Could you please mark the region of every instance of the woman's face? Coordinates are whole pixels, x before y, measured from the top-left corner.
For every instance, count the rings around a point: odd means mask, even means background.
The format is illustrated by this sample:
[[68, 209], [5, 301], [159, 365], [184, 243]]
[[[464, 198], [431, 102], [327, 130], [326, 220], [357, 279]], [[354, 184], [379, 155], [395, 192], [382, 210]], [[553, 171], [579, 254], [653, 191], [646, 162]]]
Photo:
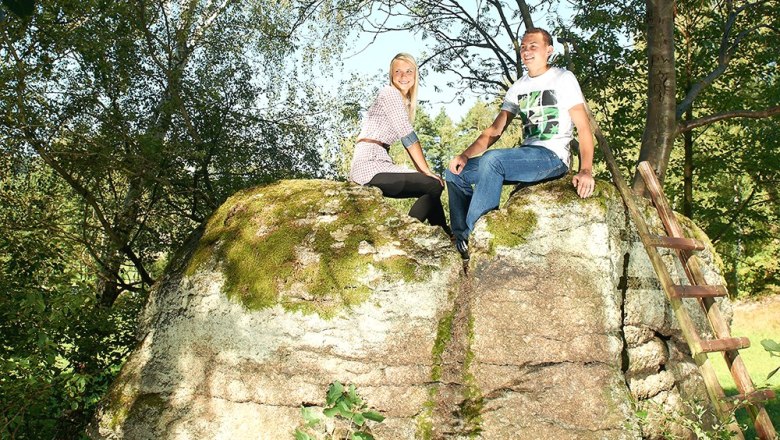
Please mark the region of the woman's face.
[[399, 59], [392, 62], [392, 84], [405, 95], [407, 95], [410, 89], [414, 86], [415, 80], [415, 68], [410, 62]]

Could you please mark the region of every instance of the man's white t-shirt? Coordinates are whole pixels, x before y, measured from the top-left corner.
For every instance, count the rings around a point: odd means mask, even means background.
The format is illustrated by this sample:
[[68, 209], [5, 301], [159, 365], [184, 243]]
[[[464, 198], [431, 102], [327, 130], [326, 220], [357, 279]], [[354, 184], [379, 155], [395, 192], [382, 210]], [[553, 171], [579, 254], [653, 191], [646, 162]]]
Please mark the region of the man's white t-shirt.
[[521, 146], [530, 145], [544, 146], [552, 151], [569, 167], [570, 163], [569, 145], [573, 135], [573, 124], [568, 111], [576, 105], [585, 102], [578, 82], [574, 74], [567, 70], [551, 66], [544, 74], [532, 78], [526, 74], [514, 83], [507, 92], [501, 109], [520, 116], [523, 126], [523, 141]]

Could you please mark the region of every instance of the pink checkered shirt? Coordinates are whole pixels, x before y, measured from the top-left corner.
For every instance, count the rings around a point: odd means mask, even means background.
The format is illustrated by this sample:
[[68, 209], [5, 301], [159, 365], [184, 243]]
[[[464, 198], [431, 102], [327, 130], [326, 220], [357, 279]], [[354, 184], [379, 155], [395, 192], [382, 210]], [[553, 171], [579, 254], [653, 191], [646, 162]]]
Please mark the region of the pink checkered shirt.
[[[372, 139], [388, 145], [402, 139], [406, 148], [417, 140], [401, 94], [392, 84], [381, 89], [363, 121], [358, 139]], [[363, 185], [367, 183], [378, 173], [408, 173], [417, 171], [394, 164], [387, 149], [377, 144], [368, 142], [358, 142], [356, 145], [350, 171], [349, 179], [359, 184]]]

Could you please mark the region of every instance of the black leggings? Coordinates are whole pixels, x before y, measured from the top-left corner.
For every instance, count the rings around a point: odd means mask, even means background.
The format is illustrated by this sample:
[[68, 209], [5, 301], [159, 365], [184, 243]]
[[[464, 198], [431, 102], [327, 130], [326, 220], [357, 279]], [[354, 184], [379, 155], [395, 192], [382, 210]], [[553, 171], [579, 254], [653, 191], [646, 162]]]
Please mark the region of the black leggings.
[[450, 228], [448, 227], [441, 202], [441, 195], [443, 188], [440, 182], [436, 179], [418, 172], [412, 173], [377, 173], [366, 185], [378, 187], [385, 197], [396, 198], [408, 198], [419, 197], [409, 211], [409, 215], [421, 221], [427, 220], [432, 225], [441, 227], [450, 235]]

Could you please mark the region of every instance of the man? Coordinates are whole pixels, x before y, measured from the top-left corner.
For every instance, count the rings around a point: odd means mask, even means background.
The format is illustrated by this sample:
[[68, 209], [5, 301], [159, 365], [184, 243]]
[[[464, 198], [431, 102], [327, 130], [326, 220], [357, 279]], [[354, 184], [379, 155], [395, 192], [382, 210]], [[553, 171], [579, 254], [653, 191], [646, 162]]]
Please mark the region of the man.
[[[529, 183], [556, 178], [567, 173], [570, 165], [569, 143], [572, 139], [572, 128], [576, 125], [580, 147], [580, 171], [571, 179], [578, 195], [584, 199], [592, 195], [595, 183], [592, 176], [593, 140], [583, 96], [575, 76], [567, 70], [549, 66], [548, 59], [553, 52], [552, 39], [548, 32], [539, 28], [531, 28], [524, 34], [521, 44], [521, 59], [527, 70], [526, 74], [512, 85], [505, 97], [501, 110], [491, 126], [485, 129], [467, 149], [452, 159], [445, 174], [448, 187], [451, 225], [455, 238], [456, 247], [464, 260], [468, 260], [468, 238], [476, 222], [482, 215], [498, 207], [503, 183]], [[519, 113], [523, 126], [523, 142], [518, 148], [490, 150], [480, 157], [474, 157], [484, 152], [497, 141], [514, 118]]]

